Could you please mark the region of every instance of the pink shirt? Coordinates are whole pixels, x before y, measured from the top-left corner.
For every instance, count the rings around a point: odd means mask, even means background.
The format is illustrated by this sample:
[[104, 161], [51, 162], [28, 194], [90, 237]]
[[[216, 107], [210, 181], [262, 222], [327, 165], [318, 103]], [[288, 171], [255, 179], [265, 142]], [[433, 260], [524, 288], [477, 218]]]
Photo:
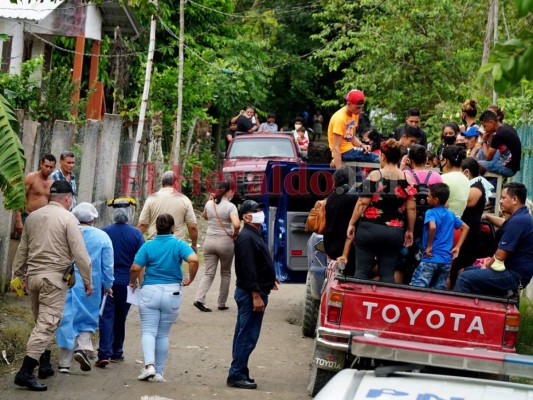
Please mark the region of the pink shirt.
[[[428, 186], [430, 186], [437, 183], [443, 183], [443, 181], [441, 176], [438, 171], [420, 170], [414, 170], [420, 183], [423, 184], [426, 178], [428, 173], [431, 172], [431, 174], [428, 181]], [[410, 175], [413, 179], [413, 184], [416, 185], [418, 184], [414, 177], [413, 178], [412, 170], [405, 170], [406, 175]]]

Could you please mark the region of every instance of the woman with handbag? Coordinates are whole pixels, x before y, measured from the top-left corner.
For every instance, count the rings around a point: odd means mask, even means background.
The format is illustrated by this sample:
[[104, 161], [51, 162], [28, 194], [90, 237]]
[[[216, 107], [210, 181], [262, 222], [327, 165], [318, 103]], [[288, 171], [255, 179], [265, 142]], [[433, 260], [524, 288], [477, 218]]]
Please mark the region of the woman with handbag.
[[221, 267], [220, 269], [221, 279], [218, 301], [218, 310], [227, 310], [226, 302], [229, 294], [229, 289], [231, 278], [231, 267], [234, 255], [234, 242], [240, 229], [240, 223], [236, 206], [230, 201], [235, 193], [229, 182], [223, 182], [220, 186], [220, 191], [214, 198], [206, 203], [202, 216], [206, 220], [208, 225], [204, 245], [205, 274], [202, 279], [197, 289], [196, 298], [193, 305], [203, 312], [211, 312], [211, 309], [205, 306], [205, 301], [206, 295], [214, 280], [219, 260]]

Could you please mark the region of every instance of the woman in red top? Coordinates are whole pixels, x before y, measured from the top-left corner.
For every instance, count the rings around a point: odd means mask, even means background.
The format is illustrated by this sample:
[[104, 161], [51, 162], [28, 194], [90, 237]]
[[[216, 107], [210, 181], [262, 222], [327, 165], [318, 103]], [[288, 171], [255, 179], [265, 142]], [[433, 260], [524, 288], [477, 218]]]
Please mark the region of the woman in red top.
[[[382, 143], [380, 159], [381, 168], [371, 172], [369, 176], [363, 183], [363, 190], [354, 209], [347, 231], [347, 239], [344, 254], [339, 258], [345, 262], [352, 241], [355, 240], [356, 260], [356, 268], [355, 277], [359, 279], [370, 279], [372, 270], [376, 259], [379, 271], [380, 281], [394, 283], [394, 272], [403, 246], [411, 246], [413, 242], [413, 232], [416, 215], [414, 196], [416, 190], [413, 186], [412, 178], [405, 175], [397, 166], [401, 158], [400, 144], [394, 139], [390, 139]], [[407, 220], [407, 230], [403, 225]]]

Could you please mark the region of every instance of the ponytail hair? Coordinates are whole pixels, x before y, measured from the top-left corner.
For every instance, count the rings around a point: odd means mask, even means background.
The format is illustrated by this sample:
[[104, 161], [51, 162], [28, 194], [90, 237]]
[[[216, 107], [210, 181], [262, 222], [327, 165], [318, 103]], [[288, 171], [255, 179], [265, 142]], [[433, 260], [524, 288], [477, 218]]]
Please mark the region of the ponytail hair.
[[442, 154], [442, 158], [447, 160], [453, 167], [461, 167], [462, 162], [466, 159], [466, 150], [462, 147], [455, 145], [449, 145], [451, 146], [446, 146], [443, 150]]

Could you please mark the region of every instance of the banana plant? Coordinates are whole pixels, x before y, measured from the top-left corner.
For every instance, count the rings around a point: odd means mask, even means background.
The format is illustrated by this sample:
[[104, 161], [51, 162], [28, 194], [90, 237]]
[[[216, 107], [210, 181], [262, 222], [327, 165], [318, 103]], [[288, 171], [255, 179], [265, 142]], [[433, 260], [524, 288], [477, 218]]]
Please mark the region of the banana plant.
[[18, 129], [18, 123], [11, 105], [0, 93], [0, 189], [3, 193], [4, 197], [4, 208], [7, 210], [21, 210], [25, 208], [26, 202], [24, 179], [25, 158], [21, 142], [15, 130]]

